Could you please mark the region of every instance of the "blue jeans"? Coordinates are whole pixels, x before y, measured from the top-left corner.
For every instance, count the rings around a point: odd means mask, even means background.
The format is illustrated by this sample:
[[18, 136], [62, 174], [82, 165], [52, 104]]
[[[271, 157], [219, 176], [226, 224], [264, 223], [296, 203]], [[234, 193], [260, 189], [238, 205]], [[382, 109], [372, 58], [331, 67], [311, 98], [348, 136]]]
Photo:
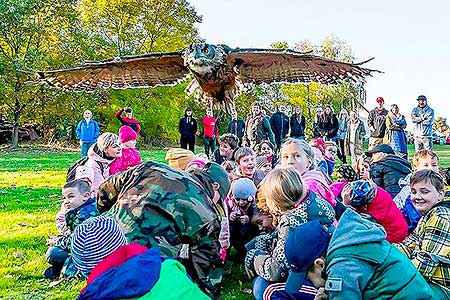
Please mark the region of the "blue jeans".
[[205, 136], [203, 137], [205, 153], [208, 157], [208, 158], [210, 157], [209, 152], [211, 149], [211, 154], [214, 153], [214, 152], [216, 148], [215, 141], [216, 141], [215, 138], [210, 138]]
[[86, 157], [84, 156], [88, 156], [87, 155], [89, 148], [96, 142], [82, 142], [81, 145], [81, 158]]
[[59, 247], [52, 246], [54, 247], [49, 247], [46, 253], [46, 259], [48, 263], [54, 266], [62, 268], [66, 259], [69, 257], [69, 252]]

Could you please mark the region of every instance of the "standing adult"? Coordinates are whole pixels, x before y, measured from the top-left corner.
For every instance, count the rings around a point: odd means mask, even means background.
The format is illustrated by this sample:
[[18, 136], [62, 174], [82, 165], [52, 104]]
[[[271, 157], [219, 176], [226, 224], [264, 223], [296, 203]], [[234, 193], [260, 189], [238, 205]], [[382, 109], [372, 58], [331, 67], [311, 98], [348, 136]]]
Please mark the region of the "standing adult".
[[434, 110], [428, 106], [426, 96], [420, 95], [417, 99], [418, 106], [413, 109], [411, 116], [412, 121], [414, 124], [414, 138], [415, 148], [416, 152], [423, 149], [432, 150], [432, 137], [433, 131], [432, 126], [434, 118]]
[[390, 145], [396, 153], [405, 159], [407, 159], [408, 154], [407, 147], [406, 135], [404, 131], [407, 125], [405, 118], [402, 114], [399, 113], [399, 109], [396, 104], [392, 104], [390, 111], [386, 118], [386, 130], [385, 134], [384, 143]]
[[229, 123], [227, 132], [231, 134], [233, 134], [238, 137], [239, 141], [238, 143], [239, 147], [242, 145], [242, 141], [245, 131], [245, 123], [242, 119], [238, 118], [237, 112], [233, 111], [232, 114], [232, 119]]
[[289, 119], [287, 115], [285, 114], [286, 108], [285, 104], [280, 104], [275, 113], [271, 115], [270, 122], [271, 128], [274, 134], [276, 143], [277, 149], [280, 149], [282, 143], [286, 137], [288, 132], [289, 132]]
[[77, 136], [80, 141], [81, 151], [81, 157], [87, 156], [88, 150], [96, 141], [100, 133], [100, 129], [98, 123], [92, 119], [92, 112], [89, 110], [85, 110], [83, 114], [83, 120], [80, 121], [77, 126], [76, 131]]
[[208, 108], [207, 110], [206, 108], [206, 116], [204, 116], [202, 120], [203, 128], [203, 137], [205, 153], [208, 157], [209, 159], [210, 155], [209, 156], [211, 150], [211, 154], [215, 152], [216, 146], [216, 139], [218, 130], [217, 129], [216, 122], [217, 122], [216, 118], [214, 118], [212, 110]]
[[318, 125], [323, 137], [327, 140], [331, 140], [335, 138], [337, 134], [338, 128], [338, 122], [337, 118], [332, 109], [330, 105], [326, 105], [324, 113], [320, 116]]
[[116, 219], [123, 229], [126, 236], [130, 242], [136, 242], [147, 247], [157, 247], [162, 255], [180, 260], [185, 266], [191, 278], [198, 283], [203, 291], [207, 292], [210, 297], [216, 299], [220, 298], [220, 290], [222, 275], [222, 262], [220, 256], [219, 234], [221, 230], [221, 219], [225, 217], [224, 206], [223, 202], [229, 191], [230, 185], [227, 173], [216, 163], [208, 163], [203, 169], [194, 171], [190, 174], [172, 168], [164, 164], [149, 161], [126, 171], [110, 177], [100, 186], [97, 207], [100, 213], [108, 211], [108, 215]]
[[354, 165], [356, 164], [358, 157], [362, 155], [362, 142], [364, 137], [366, 133], [365, 127], [363, 123], [360, 119], [356, 111], [350, 111], [350, 118], [348, 124], [348, 128], [346, 134], [345, 140], [344, 142], [345, 154], [351, 157], [351, 164]]
[[302, 110], [301, 107], [295, 107], [294, 110], [294, 114], [291, 115], [290, 120], [290, 137], [300, 139], [305, 139], [305, 133], [306, 123], [305, 118], [302, 114]]
[[[132, 108], [128, 107], [124, 107], [123, 109], [119, 109], [116, 113], [115, 115], [117, 119], [121, 122], [122, 126], [125, 125], [131, 127], [139, 136], [140, 130], [140, 126], [137, 119], [133, 118], [133, 112]], [[125, 117], [121, 116], [124, 111], [125, 113]]]
[[319, 123], [321, 118], [323, 114], [323, 109], [320, 107], [319, 106], [316, 110], [316, 112], [313, 123], [313, 137], [316, 138], [322, 137], [322, 134], [319, 127]]
[[346, 164], [346, 157], [344, 149], [344, 144], [348, 126], [349, 116], [348, 111], [344, 108], [343, 107], [339, 114], [338, 119], [338, 131], [336, 136], [335, 139], [337, 146], [338, 150], [337, 154], [338, 158], [342, 161], [343, 164]]
[[385, 122], [388, 111], [384, 107], [384, 100], [381, 96], [376, 99], [377, 107], [369, 112], [368, 119], [368, 125], [370, 130], [370, 134], [368, 150], [370, 150], [376, 146], [382, 144], [385, 133], [386, 127], [386, 122]]
[[190, 151], [195, 152], [195, 137], [197, 130], [197, 122], [195, 118], [193, 118], [193, 112], [191, 107], [187, 107], [185, 111], [184, 117], [180, 119], [178, 127], [180, 135], [180, 147], [185, 149], [189, 149]]
[[272, 131], [268, 117], [264, 114], [258, 102], [254, 102], [251, 107], [251, 110], [246, 119], [245, 126], [245, 133], [243, 138], [244, 146], [248, 146], [255, 149], [258, 144], [265, 140], [269, 140], [273, 144], [275, 144], [275, 140], [274, 135]]

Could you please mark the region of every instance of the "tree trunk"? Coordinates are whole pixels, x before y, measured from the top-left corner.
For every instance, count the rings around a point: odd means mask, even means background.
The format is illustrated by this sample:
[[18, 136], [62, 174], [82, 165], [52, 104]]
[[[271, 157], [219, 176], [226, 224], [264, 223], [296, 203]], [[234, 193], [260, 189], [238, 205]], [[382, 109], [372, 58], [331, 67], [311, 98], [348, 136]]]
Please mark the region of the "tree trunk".
[[16, 148], [18, 147], [19, 135], [19, 120], [20, 116], [19, 112], [14, 112], [14, 119], [13, 130], [11, 140], [11, 148]]

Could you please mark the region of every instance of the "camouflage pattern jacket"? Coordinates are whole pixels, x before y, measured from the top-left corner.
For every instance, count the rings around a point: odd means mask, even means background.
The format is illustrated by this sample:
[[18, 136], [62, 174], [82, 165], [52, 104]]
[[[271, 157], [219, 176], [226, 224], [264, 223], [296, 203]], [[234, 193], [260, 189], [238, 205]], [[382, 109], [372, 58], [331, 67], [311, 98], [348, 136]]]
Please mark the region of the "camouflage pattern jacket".
[[183, 171], [176, 170], [166, 165], [150, 161], [108, 178], [99, 188], [97, 207], [100, 213], [106, 212], [118, 221], [130, 242], [136, 242], [149, 248], [154, 246], [158, 247], [162, 255], [176, 258], [184, 263], [190, 276], [199, 283], [200, 287], [213, 298], [220, 298], [220, 289], [222, 277], [219, 236], [221, 219], [217, 206], [211, 200], [213, 196], [212, 184], [206, 187], [195, 177]]

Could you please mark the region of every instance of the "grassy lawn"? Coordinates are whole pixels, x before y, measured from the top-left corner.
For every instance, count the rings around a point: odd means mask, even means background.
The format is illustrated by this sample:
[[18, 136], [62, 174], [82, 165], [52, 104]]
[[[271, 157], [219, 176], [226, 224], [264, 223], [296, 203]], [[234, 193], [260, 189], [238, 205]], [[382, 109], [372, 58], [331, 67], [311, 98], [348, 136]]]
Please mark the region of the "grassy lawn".
[[[72, 280], [53, 287], [49, 286], [50, 281], [42, 279], [42, 273], [48, 265], [45, 260], [46, 245], [45, 240], [48, 233], [56, 234], [54, 219], [61, 200], [61, 188], [64, 183], [65, 173], [68, 167], [79, 158], [79, 153], [66, 150], [56, 150], [43, 147], [33, 146], [10, 152], [0, 149], [0, 237], [0, 299], [75, 299], [79, 291], [84, 285], [83, 281]], [[249, 288], [250, 284], [244, 273], [243, 266], [228, 262], [225, 267], [231, 274], [224, 277], [223, 299], [252, 299], [252, 296], [241, 292], [241, 288]], [[435, 151], [439, 154], [442, 168], [450, 165], [450, 146], [442, 145], [435, 145]], [[149, 160], [164, 161], [165, 151], [161, 150], [140, 151], [144, 161]], [[409, 144], [410, 158], [414, 154], [413, 146]]]
[[[68, 150], [56, 150], [35, 146], [31, 146], [11, 152], [6, 152], [5, 148], [0, 149], [0, 293], [0, 299], [76, 299], [79, 290], [85, 285], [84, 281], [72, 280], [68, 282], [64, 282], [54, 287], [49, 287], [50, 281], [42, 278], [43, 271], [49, 266], [45, 260], [45, 253], [47, 249], [45, 242], [48, 233], [57, 234], [54, 218], [59, 208], [61, 199], [61, 188], [65, 181], [65, 174], [67, 170], [79, 157], [79, 153]], [[251, 295], [245, 294], [240, 291], [241, 287], [249, 288], [250, 284], [241, 265], [228, 262], [225, 267], [231, 274], [224, 277], [223, 299], [252, 299]], [[140, 151], [143, 161], [152, 160], [164, 162], [165, 150], [156, 150], [152, 151]]]

